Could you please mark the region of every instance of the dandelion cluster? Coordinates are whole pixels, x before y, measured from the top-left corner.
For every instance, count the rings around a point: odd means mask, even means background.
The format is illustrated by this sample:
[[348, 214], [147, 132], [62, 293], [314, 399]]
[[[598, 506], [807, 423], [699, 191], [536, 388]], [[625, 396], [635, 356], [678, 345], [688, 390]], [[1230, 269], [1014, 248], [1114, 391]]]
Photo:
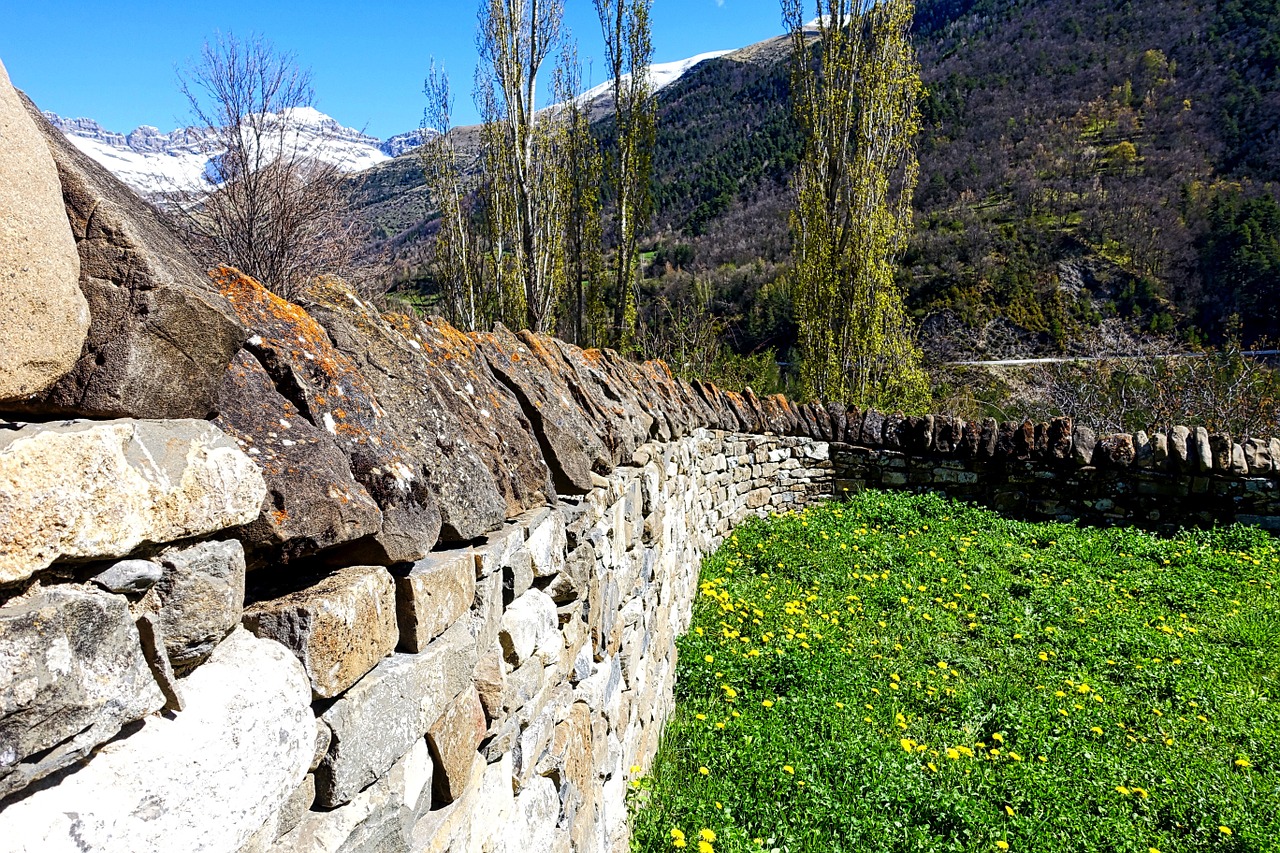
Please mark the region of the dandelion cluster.
[[703, 566], [692, 631], [679, 642], [677, 707], [650, 780], [652, 795], [635, 816], [635, 849], [872, 851], [894, 847], [915, 850], [1218, 850], [1224, 839], [1256, 839], [1260, 850], [1280, 835], [1280, 792], [1273, 759], [1280, 723], [1274, 692], [1280, 684], [1280, 551], [1266, 534], [1239, 528], [1163, 539], [1139, 532], [1018, 523], [946, 499], [867, 492], [849, 501], [786, 514], [738, 529]]

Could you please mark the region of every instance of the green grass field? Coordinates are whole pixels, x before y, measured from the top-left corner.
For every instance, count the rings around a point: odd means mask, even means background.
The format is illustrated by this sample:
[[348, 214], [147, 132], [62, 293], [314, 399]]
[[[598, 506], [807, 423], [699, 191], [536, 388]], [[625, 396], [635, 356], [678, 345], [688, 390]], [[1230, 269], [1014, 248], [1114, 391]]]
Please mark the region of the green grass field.
[[1143, 532], [1022, 523], [943, 498], [873, 493], [742, 527], [704, 564], [692, 630], [680, 643], [676, 709], [651, 775], [631, 779], [636, 850], [765, 851], [1280, 851], [1280, 557], [1276, 541], [1258, 530], [1233, 528], [1163, 539]]

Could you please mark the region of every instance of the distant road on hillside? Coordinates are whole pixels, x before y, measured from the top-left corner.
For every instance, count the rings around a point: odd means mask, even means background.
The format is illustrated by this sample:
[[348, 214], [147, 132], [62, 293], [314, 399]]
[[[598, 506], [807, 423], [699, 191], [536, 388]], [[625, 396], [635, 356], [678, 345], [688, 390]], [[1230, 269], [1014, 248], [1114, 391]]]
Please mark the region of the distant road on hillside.
[[[944, 363], [950, 366], [1024, 366], [1112, 361], [1139, 361], [1180, 358], [1205, 358], [1211, 353], [1176, 353], [1164, 355], [1069, 357], [992, 360], [954, 361]], [[1241, 355], [1249, 357], [1271, 357], [1280, 356], [1280, 350], [1272, 350], [1243, 351]]]

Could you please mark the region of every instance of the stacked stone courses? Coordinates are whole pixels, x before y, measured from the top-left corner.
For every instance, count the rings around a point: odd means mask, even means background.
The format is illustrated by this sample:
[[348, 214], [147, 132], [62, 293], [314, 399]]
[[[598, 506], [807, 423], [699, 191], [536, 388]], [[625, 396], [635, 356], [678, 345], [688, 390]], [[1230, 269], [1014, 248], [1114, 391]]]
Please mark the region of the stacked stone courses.
[[678, 379], [660, 362], [639, 363], [527, 332], [462, 333], [440, 319], [384, 314], [337, 279], [320, 278], [291, 304], [232, 268], [202, 271], [159, 217], [109, 174], [70, 146], [0, 72], [0, 130], [20, 143], [0, 165], [0, 178], [36, 210], [66, 212], [43, 246], [17, 207], [0, 209], [0, 269], [24, 306], [49, 302], [46, 313], [0, 314], [0, 339], [20, 338], [38, 325], [43, 340], [11, 350], [0, 421], [0, 851], [211, 851], [385, 853], [404, 851], [626, 851], [628, 785], [635, 766], [648, 769], [672, 707], [677, 638], [689, 625], [700, 563], [739, 522], [868, 487], [940, 490], [1027, 514], [1161, 525], [1240, 520], [1277, 528], [1280, 445], [1178, 428], [1168, 434], [1096, 437], [1066, 421], [1016, 425], [905, 417], [730, 391]]

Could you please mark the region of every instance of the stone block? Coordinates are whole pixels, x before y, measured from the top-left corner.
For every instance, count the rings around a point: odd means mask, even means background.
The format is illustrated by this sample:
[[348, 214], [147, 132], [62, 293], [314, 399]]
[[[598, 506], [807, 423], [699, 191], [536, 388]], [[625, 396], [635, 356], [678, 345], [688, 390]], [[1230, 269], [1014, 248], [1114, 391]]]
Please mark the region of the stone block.
[[470, 782], [475, 757], [487, 727], [486, 716], [476, 687], [467, 687], [445, 707], [444, 711], [428, 730], [427, 739], [434, 765], [433, 776], [433, 796], [438, 803], [448, 803], [460, 797]]
[[517, 519], [518, 523], [528, 515], [529, 519], [526, 523], [527, 535], [525, 546], [530, 553], [534, 579], [551, 578], [563, 570], [567, 546], [567, 537], [564, 517], [558, 510], [544, 510], [534, 511]]
[[559, 638], [555, 604], [550, 597], [536, 589], [530, 589], [507, 607], [502, 619], [499, 637], [505, 659], [513, 666], [519, 666], [536, 654], [544, 663], [558, 656]]
[[142, 596], [162, 578], [163, 566], [151, 560], [135, 559], [118, 561], [90, 578], [93, 583], [110, 592], [126, 595]]
[[127, 601], [122, 597], [76, 587], [52, 587], [0, 609], [0, 661], [4, 662], [5, 677], [0, 681], [0, 799], [88, 755], [89, 751], [118, 734], [121, 727], [162, 708], [166, 701], [148, 667]]
[[1093, 457], [1097, 442], [1097, 437], [1093, 430], [1086, 426], [1076, 423], [1072, 435], [1072, 460], [1079, 466], [1088, 466], [1093, 464]]
[[501, 650], [496, 647], [480, 656], [473, 672], [472, 680], [487, 719], [492, 722], [502, 716], [503, 699], [506, 689], [506, 675]]
[[85, 560], [127, 556], [143, 542], [165, 542], [204, 535], [256, 519], [266, 490], [261, 473], [249, 458], [220, 431], [205, 421], [117, 421], [30, 425], [0, 433], [0, 584], [20, 581], [58, 560]]
[[395, 617], [396, 608], [395, 587], [391, 576], [384, 567], [358, 566], [340, 570], [301, 591], [250, 606], [244, 614], [244, 624], [253, 634], [277, 641], [297, 655], [308, 675], [316, 700], [335, 697], [354, 684], [394, 649], [399, 638]]
[[1168, 435], [1169, 459], [1172, 469], [1181, 472], [1195, 471], [1195, 465], [1191, 445], [1191, 430], [1184, 426], [1175, 426]]
[[294, 656], [278, 645], [237, 630], [221, 643], [203, 666], [181, 681], [187, 710], [171, 717], [151, 716], [139, 730], [100, 749], [84, 767], [0, 810], [0, 849], [17, 851], [131, 853], [142, 850], [179, 850], [196, 853], [236, 851], [281, 811], [304, 778], [313, 748], [315, 731], [307, 680]]
[[446, 706], [468, 684], [477, 661], [475, 643], [466, 626], [458, 622], [418, 655], [396, 654], [383, 661], [320, 715], [333, 733], [329, 752], [317, 770], [317, 802], [328, 809], [345, 803], [379, 778], [424, 735]]
[[212, 652], [214, 647], [241, 622], [245, 593], [245, 557], [241, 544], [234, 539], [168, 547], [159, 552], [153, 559], [163, 569], [160, 579], [141, 603], [142, 609], [155, 615], [163, 632], [167, 653], [174, 667], [181, 673], [203, 662]]
[[432, 553], [416, 563], [408, 573], [396, 576], [396, 612], [400, 633], [399, 650], [418, 653], [471, 609], [476, 596], [475, 554], [471, 549]]
[[1193, 470], [1200, 475], [1206, 475], [1213, 471], [1214, 465], [1213, 452], [1208, 431], [1203, 427], [1196, 427], [1188, 441], [1188, 452], [1190, 459], [1194, 464]]

